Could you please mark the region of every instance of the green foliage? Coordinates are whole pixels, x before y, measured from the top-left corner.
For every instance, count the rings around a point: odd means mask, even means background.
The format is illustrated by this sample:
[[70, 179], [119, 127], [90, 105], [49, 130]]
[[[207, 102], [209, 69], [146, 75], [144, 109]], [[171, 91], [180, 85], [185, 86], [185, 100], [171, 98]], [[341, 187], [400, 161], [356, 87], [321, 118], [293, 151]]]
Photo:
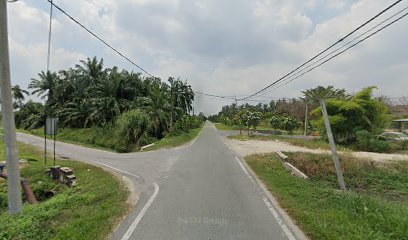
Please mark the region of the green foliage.
[[[116, 67], [104, 68], [104, 62], [95, 57], [92, 59], [82, 60], [75, 67], [57, 72], [41, 72], [36, 79], [32, 79], [28, 87], [32, 90], [32, 94], [36, 94], [47, 101], [44, 107], [38, 103], [19, 104], [19, 109], [16, 113], [16, 123], [17, 127], [30, 130], [44, 126], [46, 115], [59, 118], [59, 127], [68, 129], [77, 128], [87, 128], [91, 133], [95, 129], [109, 129], [121, 137], [112, 138], [119, 141], [114, 148], [121, 151], [128, 151], [139, 145], [153, 142], [162, 138], [174, 131], [187, 131], [199, 125], [206, 118], [202, 115], [198, 118], [188, 116], [194, 99], [194, 93], [190, 85], [185, 81], [170, 77], [167, 83], [158, 78], [142, 77], [142, 74], [120, 70]], [[24, 99], [23, 90], [15, 85], [15, 102], [21, 103]], [[90, 136], [84, 142], [94, 145], [93, 136], [101, 135], [97, 133]], [[104, 145], [112, 146], [111, 141]], [[131, 132], [126, 133], [128, 126]]]
[[398, 163], [379, 167], [366, 163], [362, 164], [361, 161], [347, 159], [344, 172], [350, 191], [346, 193], [339, 191], [333, 163], [330, 155], [321, 155], [298, 153], [287, 153], [292, 159], [296, 159], [292, 164], [309, 174], [310, 180], [305, 181], [288, 173], [274, 154], [260, 155], [254, 155], [246, 158], [247, 162], [278, 200], [281, 206], [287, 210], [289, 214], [311, 239], [406, 239], [408, 224], [406, 217], [408, 213], [407, 177], [408, 165], [404, 163]]
[[[111, 232], [126, 212], [128, 208], [126, 200], [128, 194], [127, 190], [117, 178], [98, 167], [71, 160], [57, 161], [57, 165], [69, 167], [73, 169], [78, 179], [78, 186], [74, 188], [67, 188], [53, 180], [43, 173], [45, 169], [42, 152], [28, 145], [18, 144], [19, 157], [29, 160], [21, 170], [22, 177], [28, 178], [35, 195], [40, 202], [37, 206], [24, 203], [22, 215], [10, 216], [7, 212], [6, 180], [0, 179], [0, 239], [106, 239]], [[44, 193], [51, 190], [55, 192], [54, 198], [46, 198]], [[0, 142], [0, 151], [3, 155], [0, 161], [4, 161], [4, 145]]]
[[295, 119], [296, 118], [288, 117], [284, 117], [282, 120], [282, 127], [286, 130], [291, 134], [292, 134], [293, 130], [294, 130], [300, 127], [301, 126], [300, 122]]
[[322, 87], [324, 86], [318, 86], [318, 87], [304, 91], [302, 91], [307, 102], [311, 102], [313, 104], [318, 104], [319, 100], [322, 99], [326, 100], [329, 99], [338, 99], [345, 100], [349, 98], [348, 94], [347, 94], [345, 89], [335, 89], [334, 86]]
[[261, 120], [261, 113], [257, 112], [253, 112], [247, 111], [243, 116], [246, 122], [246, 126], [251, 127], [254, 129], [258, 126]]
[[45, 120], [44, 107], [41, 103], [36, 103], [30, 100], [30, 101], [20, 107], [20, 110], [15, 113], [15, 120], [16, 126], [17, 128], [32, 129], [38, 128], [44, 125], [45, 124]]
[[361, 130], [356, 132], [356, 144], [359, 150], [369, 151], [376, 152], [389, 152], [391, 149], [390, 145], [386, 142], [381, 140], [379, 140], [372, 134], [365, 130]]
[[121, 145], [118, 150], [123, 150], [125, 151], [130, 149], [128, 148], [135, 144], [138, 145], [146, 143], [146, 134], [148, 130], [149, 120], [148, 116], [146, 113], [139, 110], [133, 110], [123, 114], [117, 119], [116, 124], [117, 132], [116, 130], [117, 136], [117, 140]]
[[200, 127], [203, 121], [202, 122], [202, 118], [188, 115], [185, 115], [176, 122], [175, 128], [177, 132], [187, 132], [192, 129]]
[[[356, 132], [360, 130], [365, 130], [372, 134], [377, 134], [385, 127], [389, 119], [386, 107], [380, 100], [372, 98], [372, 91], [375, 87], [370, 87], [362, 90], [349, 100], [340, 100], [332, 99], [327, 101], [326, 103], [333, 134], [337, 142], [345, 144], [353, 144], [356, 140]], [[326, 138], [326, 132], [323, 118], [320, 107], [311, 112], [311, 114], [314, 118], [312, 124], [317, 127], [322, 136]], [[374, 143], [380, 148], [381, 143]]]
[[284, 128], [282, 126], [282, 118], [278, 116], [272, 116], [270, 120], [271, 127], [275, 129], [276, 130], [280, 128]]

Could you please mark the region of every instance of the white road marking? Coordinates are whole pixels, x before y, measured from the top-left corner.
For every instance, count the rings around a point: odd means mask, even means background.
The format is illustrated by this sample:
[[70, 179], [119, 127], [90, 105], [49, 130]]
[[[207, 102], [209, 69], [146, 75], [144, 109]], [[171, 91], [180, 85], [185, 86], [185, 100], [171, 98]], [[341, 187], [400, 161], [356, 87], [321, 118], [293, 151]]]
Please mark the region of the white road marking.
[[192, 142], [186, 147], [188, 147], [192, 146], [195, 142], [202, 132], [202, 130], [205, 128], [203, 127]]
[[[263, 200], [271, 213], [284, 232], [288, 238], [290, 240], [296, 240], [296, 239], [292, 233], [285, 224], [281, 218], [272, 205], [266, 197], [264, 197]], [[241, 162], [238, 157], [235, 157], [235, 158], [242, 169], [246, 175], [250, 178], [252, 182], [254, 182], [253, 178], [245, 167]]]
[[198, 136], [187, 146], [188, 147], [192, 146], [195, 142]]
[[253, 178], [252, 177], [241, 162], [238, 157], [235, 157], [236, 160], [244, 172], [251, 181], [253, 181]]
[[121, 172], [128, 175], [132, 176], [138, 179], [142, 178], [139, 176], [126, 171], [116, 168], [106, 164], [101, 163], [94, 161], [90, 161], [93, 163], [104, 166], [110, 168], [119, 172]]
[[159, 187], [157, 183], [153, 183], [153, 184], [155, 188], [153, 195], [151, 196], [149, 200], [140, 212], [139, 214], [121, 239], [122, 240], [128, 240], [131, 236], [134, 231], [147, 211], [150, 206], [153, 202], [157, 196], [159, 191]]
[[285, 224], [279, 215], [273, 207], [272, 205], [266, 197], [263, 198], [265, 199], [263, 199], [266, 205], [274, 217], [277, 222], [281, 227], [284, 232], [288, 238], [288, 239], [292, 240], [296, 240], [296, 239], [292, 233]]

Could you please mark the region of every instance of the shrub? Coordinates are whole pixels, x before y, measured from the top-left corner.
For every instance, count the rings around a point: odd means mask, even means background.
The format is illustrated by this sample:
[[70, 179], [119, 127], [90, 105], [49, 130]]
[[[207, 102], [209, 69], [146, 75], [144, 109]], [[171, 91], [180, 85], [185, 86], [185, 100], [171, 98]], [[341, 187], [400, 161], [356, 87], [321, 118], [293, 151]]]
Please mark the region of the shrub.
[[[375, 87], [368, 87], [359, 92], [350, 100], [346, 99], [340, 100], [331, 99], [326, 101], [327, 111], [330, 118], [330, 122], [333, 134], [336, 142], [346, 144], [355, 143], [357, 140], [356, 132], [359, 130], [365, 130], [373, 134], [376, 134], [382, 131], [389, 121], [389, 117], [387, 113], [387, 107], [378, 99], [372, 97], [372, 92]], [[324, 137], [326, 131], [322, 115], [321, 109], [320, 107], [314, 110], [311, 113], [313, 119], [312, 123], [322, 134]], [[385, 145], [382, 143], [378, 143], [378, 145]]]
[[365, 130], [361, 130], [356, 132], [356, 145], [359, 150], [369, 151], [374, 152], [386, 152], [390, 151], [391, 147], [390, 146], [387, 142], [380, 140], [376, 139], [374, 135]]
[[276, 130], [282, 127], [282, 119], [278, 116], [272, 116], [272, 118], [270, 120], [271, 127], [275, 129]]
[[300, 127], [301, 124], [294, 118], [290, 117], [285, 117], [283, 120], [283, 126], [285, 130], [287, 130], [291, 135], [293, 131], [294, 130]]
[[138, 109], [139, 110], [134, 110], [124, 113], [118, 118], [116, 122], [118, 143], [117, 150], [120, 151], [128, 151], [133, 144], [138, 146], [142, 143], [144, 143], [143, 139], [146, 139], [146, 133], [148, 129], [148, 125], [149, 121], [148, 115], [144, 112]]
[[401, 150], [408, 150], [408, 140], [401, 142], [400, 147], [401, 145]]

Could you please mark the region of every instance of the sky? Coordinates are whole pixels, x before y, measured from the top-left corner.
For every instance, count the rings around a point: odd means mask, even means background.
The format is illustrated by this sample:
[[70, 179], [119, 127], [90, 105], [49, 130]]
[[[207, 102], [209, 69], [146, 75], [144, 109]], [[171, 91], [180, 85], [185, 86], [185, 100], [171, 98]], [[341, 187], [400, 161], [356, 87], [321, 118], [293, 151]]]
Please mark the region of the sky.
[[[389, 0], [202, 0], [53, 0], [62, 8], [150, 73], [166, 81], [170, 76], [186, 80], [195, 91], [226, 96], [242, 96], [251, 94], [273, 82], [324, 49], [395, 1]], [[333, 85], [337, 88], [345, 88], [352, 94], [367, 86], [377, 86], [376, 95], [399, 97], [408, 95], [408, 16], [400, 21], [324, 65], [288, 84], [269, 93], [259, 100], [266, 102], [269, 98], [300, 97], [302, 90], [322, 86]], [[26, 90], [31, 79], [36, 77], [39, 72], [46, 69], [50, 4], [45, 0], [20, 0], [8, 5], [8, 21], [12, 85], [18, 84]], [[140, 71], [90, 35], [55, 9], [52, 24], [52, 36], [50, 68], [55, 71], [72, 67], [82, 59], [95, 56], [104, 59], [105, 67], [117, 66], [135, 72]], [[194, 104], [196, 112], [211, 114], [218, 112], [223, 105], [230, 104], [234, 101], [196, 95]], [[400, 10], [408, 6], [408, 0], [404, 0], [386, 14], [367, 26], [366, 30]]]

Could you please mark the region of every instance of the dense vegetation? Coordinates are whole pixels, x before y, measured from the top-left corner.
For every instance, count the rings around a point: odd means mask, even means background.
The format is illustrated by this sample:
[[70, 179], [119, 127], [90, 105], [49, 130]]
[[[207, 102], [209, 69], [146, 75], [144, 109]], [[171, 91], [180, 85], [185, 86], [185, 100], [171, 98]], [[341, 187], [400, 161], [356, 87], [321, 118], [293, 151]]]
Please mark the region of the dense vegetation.
[[189, 115], [194, 99], [194, 93], [188, 82], [170, 77], [167, 83], [152, 77], [142, 77], [141, 73], [136, 73], [120, 70], [116, 67], [104, 68], [103, 60], [92, 59], [82, 60], [73, 68], [57, 72], [41, 72], [38, 77], [32, 79], [29, 88], [35, 94], [46, 100], [45, 105], [30, 101], [23, 103], [25, 91], [19, 88], [13, 90], [17, 110], [16, 115], [16, 127], [31, 130], [44, 126], [46, 115], [58, 118], [59, 126], [63, 128], [101, 128], [110, 133], [110, 138], [116, 139], [113, 148], [118, 151], [130, 151], [144, 144], [150, 143], [169, 135], [173, 135], [182, 132], [187, 132], [191, 129], [199, 127], [204, 119], [202, 114], [198, 117]]
[[210, 116], [210, 120], [221, 123], [227, 126], [235, 126], [236, 129], [249, 128], [255, 129], [259, 125], [272, 127], [277, 134], [284, 130], [290, 134], [294, 131], [303, 129], [305, 124], [306, 104], [312, 111], [308, 114], [307, 131], [312, 134], [321, 136], [326, 139], [326, 131], [319, 101], [323, 99], [326, 103], [332, 129], [336, 143], [356, 149], [365, 151], [384, 152], [406, 150], [407, 143], [389, 143], [381, 140], [377, 137], [389, 125], [391, 118], [387, 107], [382, 98], [374, 98], [371, 93], [375, 87], [369, 87], [362, 90], [353, 96], [348, 94], [345, 89], [336, 89], [332, 86], [324, 87], [319, 87], [301, 92], [305, 95], [299, 99], [271, 101], [269, 104], [260, 104], [253, 106], [247, 104], [239, 106], [233, 104], [229, 106], [224, 106], [220, 112], [216, 115]]
[[312, 239], [406, 239], [408, 226], [407, 216], [408, 212], [408, 180], [407, 176], [408, 166], [407, 162], [398, 162], [381, 165], [354, 159], [346, 155], [341, 157], [344, 176], [350, 190], [344, 193], [338, 190], [337, 179], [332, 160], [330, 155], [324, 155], [301, 153], [288, 153], [289, 161], [309, 176], [310, 180], [306, 181], [296, 177], [287, 172], [277, 158], [275, 154], [257, 155], [246, 157], [247, 162], [278, 200], [280, 204], [291, 216], [307, 235]]
[[[78, 184], [75, 188], [69, 188], [51, 179], [44, 173], [46, 168], [43, 161], [43, 153], [36, 148], [23, 144], [18, 144], [19, 157], [28, 160], [27, 164], [22, 165], [21, 176], [29, 179], [30, 185], [39, 201], [38, 205], [23, 204], [23, 214], [12, 216], [7, 213], [7, 182], [0, 177], [0, 239], [106, 239], [121, 218], [127, 212], [129, 207], [126, 202], [128, 192], [119, 179], [99, 168], [91, 165], [71, 160], [57, 160], [57, 165], [69, 167], [74, 170]], [[0, 141], [0, 161], [3, 161], [5, 156], [4, 143]], [[46, 193], [50, 191], [54, 192], [53, 198]]]

